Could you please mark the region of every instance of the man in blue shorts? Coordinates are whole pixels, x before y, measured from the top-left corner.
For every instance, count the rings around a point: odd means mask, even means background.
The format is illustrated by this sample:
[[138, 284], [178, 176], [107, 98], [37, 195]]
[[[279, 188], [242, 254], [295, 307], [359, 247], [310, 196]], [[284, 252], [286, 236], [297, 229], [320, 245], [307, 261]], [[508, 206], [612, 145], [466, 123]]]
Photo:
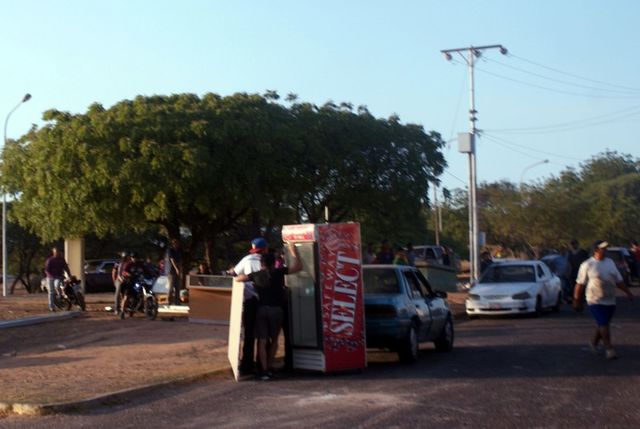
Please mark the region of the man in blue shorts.
[[616, 309], [616, 287], [620, 288], [632, 302], [633, 296], [625, 284], [614, 262], [610, 259], [605, 257], [605, 251], [609, 244], [605, 241], [599, 240], [593, 244], [593, 256], [588, 259], [581, 264], [577, 276], [573, 302], [574, 308], [579, 312], [582, 308], [582, 294], [586, 285], [586, 299], [588, 307], [597, 324], [597, 328], [589, 344], [592, 351], [597, 352], [600, 339], [604, 346], [607, 359], [615, 359], [617, 355], [611, 343], [610, 328], [610, 322]]

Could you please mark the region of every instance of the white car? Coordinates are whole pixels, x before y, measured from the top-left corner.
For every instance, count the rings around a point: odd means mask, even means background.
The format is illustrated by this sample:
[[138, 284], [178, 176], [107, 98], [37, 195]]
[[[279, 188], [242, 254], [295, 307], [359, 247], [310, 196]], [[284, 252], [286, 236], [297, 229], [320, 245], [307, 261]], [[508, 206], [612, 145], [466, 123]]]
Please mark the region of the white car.
[[479, 281], [470, 289], [465, 303], [467, 316], [472, 317], [486, 315], [503, 315], [532, 313], [539, 315], [543, 309], [550, 309], [554, 311], [559, 311], [562, 301], [561, 281], [542, 261], [510, 260], [502, 262], [495, 262], [486, 269]]

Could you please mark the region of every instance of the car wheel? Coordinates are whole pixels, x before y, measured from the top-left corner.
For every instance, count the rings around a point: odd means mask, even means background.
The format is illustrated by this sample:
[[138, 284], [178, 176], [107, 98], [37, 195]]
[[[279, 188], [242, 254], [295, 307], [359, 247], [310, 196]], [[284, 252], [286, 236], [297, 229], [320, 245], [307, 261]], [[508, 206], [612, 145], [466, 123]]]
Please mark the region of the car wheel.
[[557, 300], [555, 304], [552, 308], [552, 311], [555, 312], [559, 312], [561, 308], [562, 300], [562, 293], [559, 292], [557, 298]]
[[452, 320], [450, 316], [447, 319], [440, 335], [434, 342], [435, 347], [437, 351], [442, 352], [447, 352], [452, 350], [454, 341], [454, 329]]
[[65, 298], [62, 300], [63, 306], [63, 308], [68, 311], [70, 311], [72, 307], [73, 304], [70, 298]]
[[542, 313], [542, 303], [541, 298], [539, 295], [536, 299], [534, 314], [535, 317], [539, 317]]
[[398, 353], [401, 361], [407, 363], [415, 362], [417, 360], [419, 347], [417, 329], [417, 328], [413, 322], [406, 337], [401, 345]]

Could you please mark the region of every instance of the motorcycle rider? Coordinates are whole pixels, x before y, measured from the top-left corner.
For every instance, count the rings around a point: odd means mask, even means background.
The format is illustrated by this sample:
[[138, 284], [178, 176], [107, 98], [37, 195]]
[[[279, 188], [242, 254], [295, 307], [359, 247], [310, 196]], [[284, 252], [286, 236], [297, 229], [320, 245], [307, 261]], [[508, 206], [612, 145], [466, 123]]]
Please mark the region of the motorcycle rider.
[[54, 297], [54, 293], [60, 295], [64, 294], [62, 282], [63, 282], [65, 273], [70, 277], [72, 276], [67, 263], [56, 247], [53, 247], [51, 256], [45, 261], [45, 270], [48, 292], [48, 305], [51, 312], [55, 311]]
[[[142, 273], [145, 275], [152, 275], [147, 269], [143, 261], [136, 252], [131, 252], [129, 255], [129, 259], [124, 265], [122, 272], [121, 294], [123, 296], [127, 294], [132, 286], [137, 276]], [[122, 306], [123, 299], [119, 305]], [[122, 313], [122, 308], [119, 309]]]

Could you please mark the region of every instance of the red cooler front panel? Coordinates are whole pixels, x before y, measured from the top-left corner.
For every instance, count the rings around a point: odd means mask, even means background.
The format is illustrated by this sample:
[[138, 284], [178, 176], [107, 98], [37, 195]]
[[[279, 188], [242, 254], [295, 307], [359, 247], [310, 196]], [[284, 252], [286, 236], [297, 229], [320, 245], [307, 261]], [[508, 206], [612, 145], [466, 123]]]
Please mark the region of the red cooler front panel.
[[323, 349], [325, 357], [326, 372], [362, 369], [366, 364], [366, 355], [362, 277], [360, 230], [359, 223], [346, 223], [344, 224], [317, 224], [319, 260], [319, 282], [321, 289], [321, 298]]

